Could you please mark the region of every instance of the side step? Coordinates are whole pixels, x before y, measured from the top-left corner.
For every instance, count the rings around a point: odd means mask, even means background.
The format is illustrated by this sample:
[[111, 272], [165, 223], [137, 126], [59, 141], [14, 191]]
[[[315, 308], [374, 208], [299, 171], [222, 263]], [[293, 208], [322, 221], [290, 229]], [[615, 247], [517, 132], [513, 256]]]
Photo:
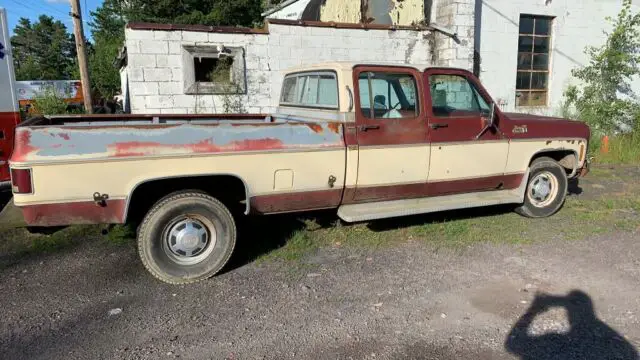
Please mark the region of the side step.
[[347, 222], [355, 222], [412, 215], [467, 208], [480, 207], [503, 204], [518, 204], [524, 202], [524, 196], [528, 179], [528, 171], [523, 178], [523, 182], [518, 188], [510, 190], [502, 190], [478, 192], [434, 197], [389, 201], [344, 205], [340, 206], [338, 210], [338, 216], [343, 220]]

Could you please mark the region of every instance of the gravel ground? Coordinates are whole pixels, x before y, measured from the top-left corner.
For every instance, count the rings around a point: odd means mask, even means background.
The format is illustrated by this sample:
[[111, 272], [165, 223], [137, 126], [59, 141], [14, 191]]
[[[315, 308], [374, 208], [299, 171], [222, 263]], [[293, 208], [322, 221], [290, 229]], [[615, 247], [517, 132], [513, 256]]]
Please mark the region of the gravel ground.
[[0, 359], [446, 359], [637, 359], [640, 342], [640, 231], [601, 234], [575, 241], [543, 239], [531, 245], [478, 244], [464, 249], [439, 248], [412, 240], [390, 248], [376, 250], [324, 248], [298, 266], [277, 262], [242, 264], [211, 280], [184, 287], [169, 286], [156, 281], [143, 270], [133, 246], [116, 246], [94, 239], [72, 249], [47, 255], [31, 256], [0, 271], [0, 306], [3, 310], [0, 323]]

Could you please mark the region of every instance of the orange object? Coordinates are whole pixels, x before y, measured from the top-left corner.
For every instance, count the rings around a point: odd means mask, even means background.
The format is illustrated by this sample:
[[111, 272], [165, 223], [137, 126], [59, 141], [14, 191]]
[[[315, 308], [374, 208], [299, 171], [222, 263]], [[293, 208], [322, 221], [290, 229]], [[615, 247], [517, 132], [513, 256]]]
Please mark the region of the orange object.
[[601, 146], [601, 153], [608, 153], [609, 151], [609, 138], [606, 134], [604, 137], [603, 135]]

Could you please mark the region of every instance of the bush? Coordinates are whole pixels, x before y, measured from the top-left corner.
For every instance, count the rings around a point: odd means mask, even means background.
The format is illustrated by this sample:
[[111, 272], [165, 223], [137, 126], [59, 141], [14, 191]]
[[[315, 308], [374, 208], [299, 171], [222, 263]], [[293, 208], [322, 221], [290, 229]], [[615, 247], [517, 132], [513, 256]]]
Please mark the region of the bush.
[[616, 19], [606, 18], [613, 24], [613, 30], [608, 34], [605, 44], [600, 47], [589, 47], [584, 51], [590, 58], [589, 64], [581, 68], [573, 69], [572, 74], [582, 82], [582, 87], [570, 86], [565, 93], [566, 98], [565, 107], [575, 109], [580, 119], [588, 123], [596, 135], [611, 134], [631, 131], [640, 129], [640, 102], [638, 98], [632, 91], [630, 84], [633, 77], [640, 75], [640, 13], [632, 14], [632, 0], [623, 0], [623, 7]]
[[34, 113], [44, 115], [56, 115], [69, 113], [67, 112], [68, 104], [64, 100], [64, 98], [57, 92], [55, 88], [51, 87], [45, 87], [42, 91], [37, 94], [36, 95], [33, 103]]

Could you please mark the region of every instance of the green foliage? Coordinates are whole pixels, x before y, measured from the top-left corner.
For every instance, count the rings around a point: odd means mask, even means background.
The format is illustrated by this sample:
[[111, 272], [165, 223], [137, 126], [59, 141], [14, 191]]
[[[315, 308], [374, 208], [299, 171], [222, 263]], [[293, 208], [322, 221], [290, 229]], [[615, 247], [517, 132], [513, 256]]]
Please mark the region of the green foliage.
[[42, 91], [36, 94], [33, 104], [35, 113], [46, 115], [52, 115], [67, 114], [67, 104], [62, 96], [58, 92], [55, 88], [51, 87], [45, 87]]
[[614, 29], [607, 35], [606, 43], [599, 47], [589, 47], [584, 51], [590, 58], [589, 64], [581, 68], [573, 70], [572, 74], [584, 83], [582, 87], [570, 86], [565, 93], [567, 105], [575, 107], [581, 120], [587, 121], [596, 134], [610, 134], [621, 130], [640, 128], [640, 103], [638, 99], [632, 92], [630, 85], [631, 78], [640, 74], [640, 69], [638, 65], [640, 61], [640, 13], [632, 13], [632, 0], [623, 0], [623, 8], [615, 19], [607, 18], [612, 24]]
[[598, 163], [615, 164], [640, 164], [640, 132], [638, 131], [628, 133], [610, 137], [609, 142], [609, 151], [606, 153], [601, 153], [599, 149], [601, 140], [593, 143], [589, 146], [599, 145], [594, 150], [594, 154], [595, 158]]
[[14, 54], [15, 71], [17, 80], [65, 80], [72, 79], [75, 74], [74, 70], [76, 53], [74, 39], [63, 23], [49, 16], [41, 15], [37, 21], [33, 23], [24, 17], [20, 19], [14, 30], [14, 35], [10, 38]]

